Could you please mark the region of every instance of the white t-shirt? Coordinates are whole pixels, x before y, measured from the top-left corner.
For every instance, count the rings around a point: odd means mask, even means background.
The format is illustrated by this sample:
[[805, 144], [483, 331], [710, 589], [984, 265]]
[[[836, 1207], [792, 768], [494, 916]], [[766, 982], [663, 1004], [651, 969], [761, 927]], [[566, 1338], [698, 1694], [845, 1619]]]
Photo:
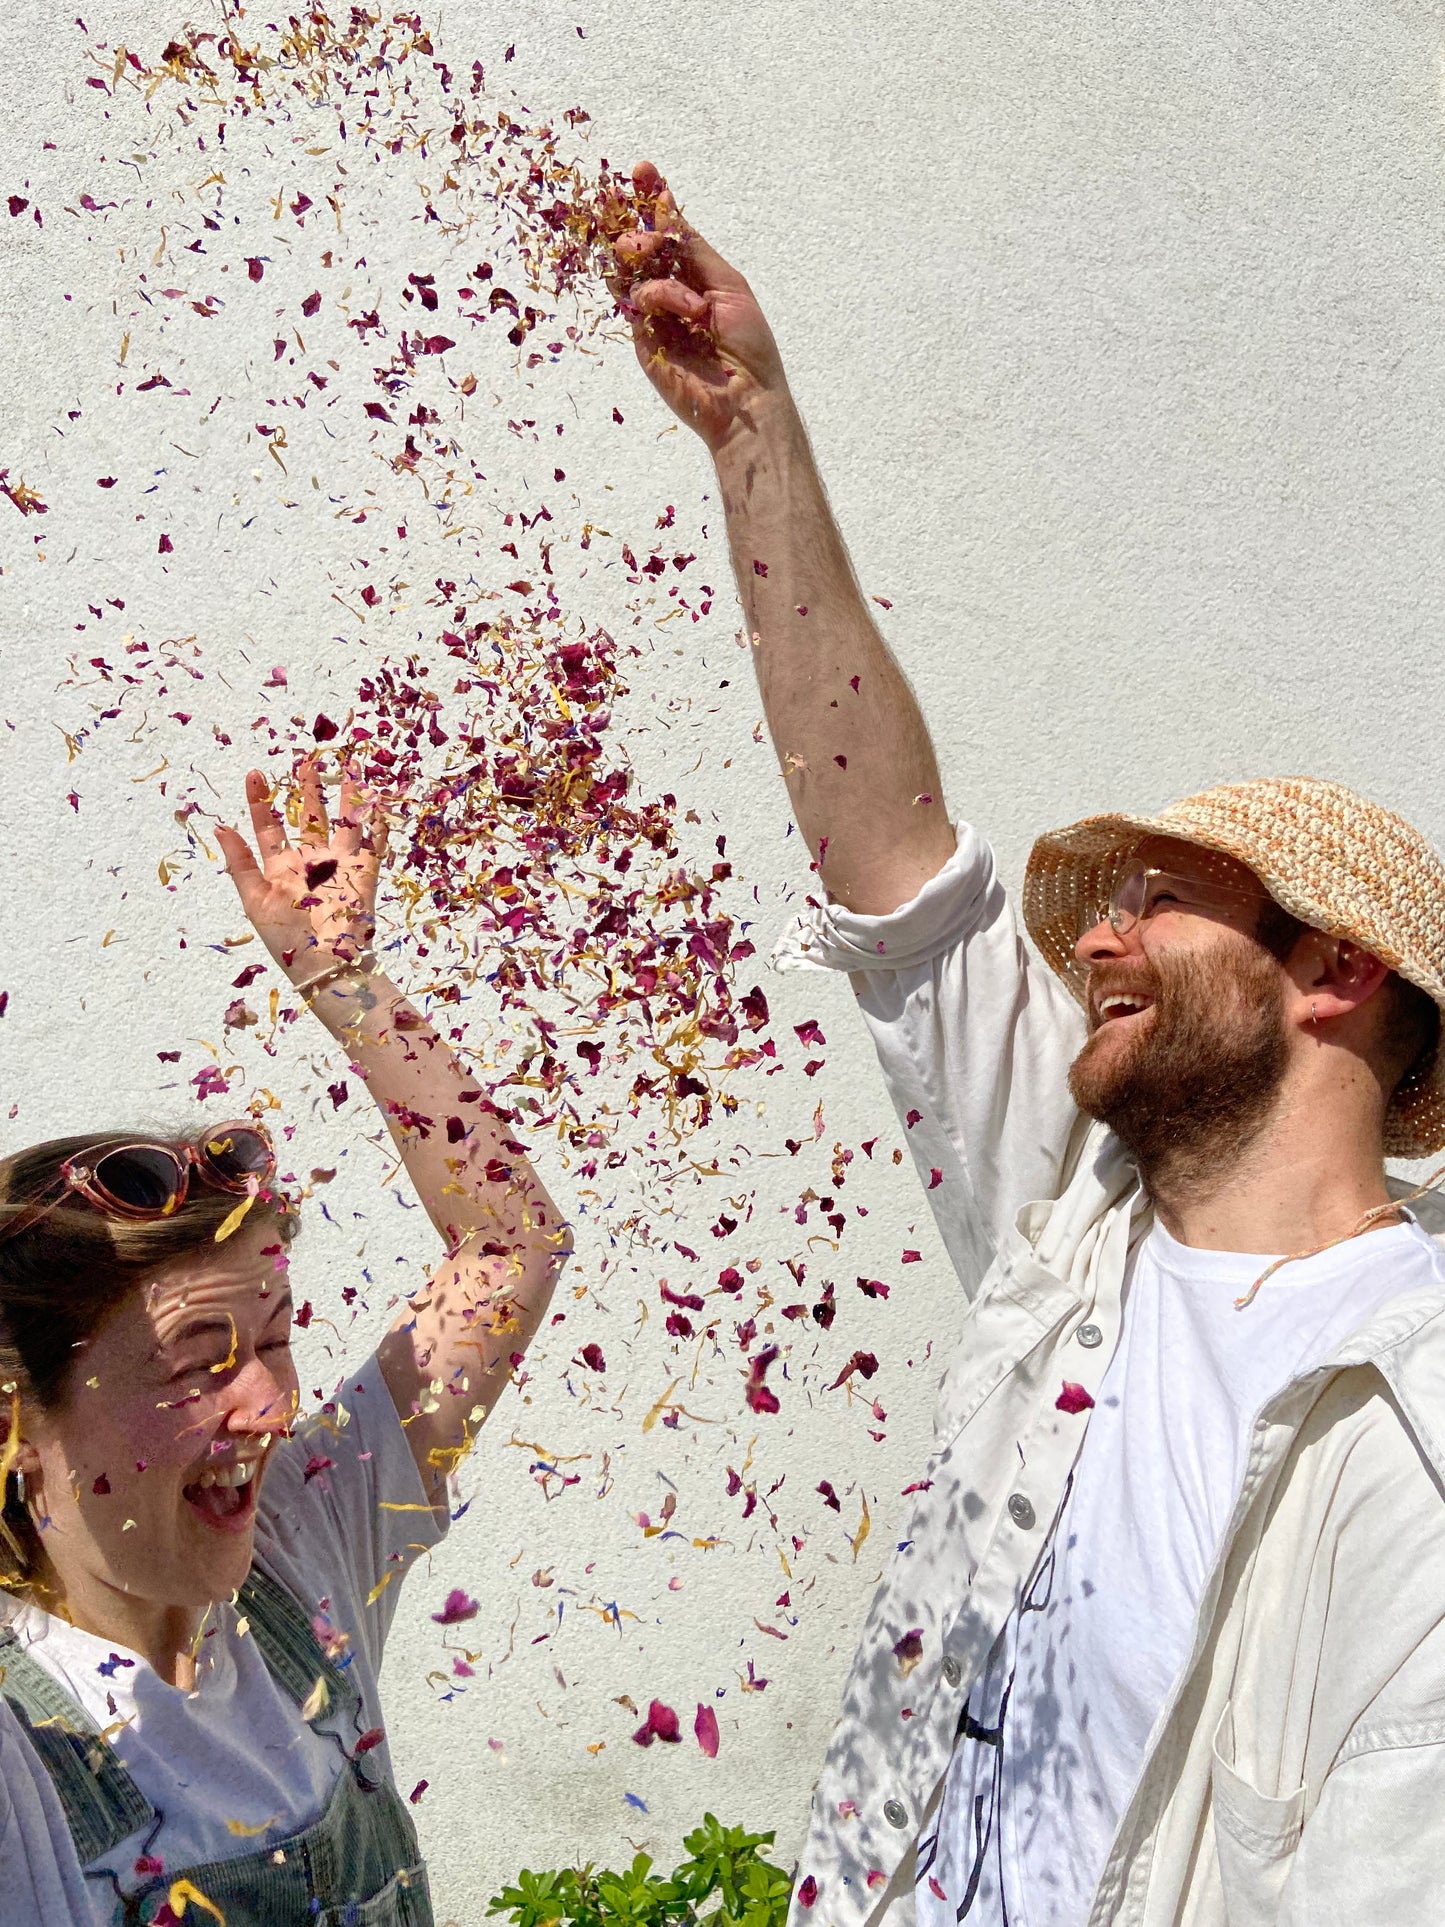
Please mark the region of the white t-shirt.
[[1198, 1607], [1241, 1484], [1253, 1423], [1262, 1405], [1295, 1376], [1324, 1362], [1345, 1338], [1390, 1298], [1441, 1282], [1445, 1264], [1433, 1240], [1411, 1223], [1372, 1232], [1276, 1272], [1245, 1310], [1234, 1307], [1272, 1258], [1183, 1247], [1156, 1223], [1130, 1263], [1119, 1346], [1103, 1378], [1073, 1477], [1038, 1567], [970, 1693], [935, 1826], [918, 1844], [919, 1927], [1084, 1927], [1115, 1831], [1143, 1767], [1152, 1731], [1189, 1653]]
[[[211, 1609], [198, 1657], [195, 1689], [187, 1692], [163, 1681], [143, 1658], [30, 1606], [9, 1601], [9, 1618], [33, 1658], [74, 1697], [102, 1730], [127, 1722], [110, 1740], [118, 1758], [163, 1820], [148, 1849], [168, 1871], [257, 1851], [317, 1821], [346, 1762], [337, 1740], [306, 1725], [294, 1700], [274, 1681], [253, 1638], [239, 1630], [238, 1612], [227, 1602]], [[333, 1403], [303, 1422], [272, 1456], [260, 1492], [255, 1544], [257, 1561], [313, 1614], [324, 1613], [334, 1631], [349, 1634], [350, 1674], [361, 1696], [360, 1730], [382, 1726], [376, 1677], [405, 1569], [417, 1551], [432, 1548], [444, 1534], [430, 1508], [397, 1412], [374, 1357], [339, 1387]], [[87, 1874], [109, 1866], [126, 1892], [148, 1883], [133, 1871], [149, 1827], [87, 1867]], [[111, 1922], [116, 1900], [108, 1879], [88, 1879], [96, 1922]], [[384, 1742], [367, 1754], [371, 1778], [392, 1772]], [[359, 1733], [330, 1723], [351, 1753]], [[366, 1600], [390, 1569], [397, 1575], [370, 1606]], [[67, 1833], [53, 1850], [70, 1849]]]

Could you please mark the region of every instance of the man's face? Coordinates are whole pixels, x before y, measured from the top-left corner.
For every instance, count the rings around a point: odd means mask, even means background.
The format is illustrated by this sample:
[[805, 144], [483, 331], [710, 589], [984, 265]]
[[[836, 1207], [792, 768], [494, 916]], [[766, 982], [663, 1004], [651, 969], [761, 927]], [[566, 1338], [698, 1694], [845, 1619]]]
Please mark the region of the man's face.
[[1201, 1173], [1235, 1156], [1263, 1122], [1276, 1098], [1290, 1058], [1283, 1000], [1285, 972], [1254, 934], [1265, 893], [1245, 866], [1175, 839], [1150, 838], [1137, 852], [1144, 864], [1180, 877], [1153, 881], [1144, 916], [1121, 936], [1106, 920], [1081, 935], [1075, 954], [1088, 965], [1088, 1041], [1070, 1071], [1070, 1089], [1081, 1109], [1109, 1124], [1134, 1153], [1147, 1177], [1186, 1166]]
[[290, 1351], [291, 1303], [284, 1253], [274, 1220], [266, 1219], [163, 1269], [127, 1297], [78, 1356], [63, 1404], [28, 1421], [25, 1430], [38, 1453], [37, 1510], [49, 1516], [40, 1537], [75, 1618], [116, 1590], [160, 1608], [200, 1607], [231, 1594], [249, 1571], [259, 1485], [270, 1452], [295, 1415], [298, 1386]]

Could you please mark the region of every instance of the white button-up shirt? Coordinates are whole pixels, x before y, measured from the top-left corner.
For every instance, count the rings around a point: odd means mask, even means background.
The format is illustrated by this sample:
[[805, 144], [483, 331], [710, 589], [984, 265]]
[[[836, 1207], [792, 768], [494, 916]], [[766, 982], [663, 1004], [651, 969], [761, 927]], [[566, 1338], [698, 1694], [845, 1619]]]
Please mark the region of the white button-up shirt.
[[[913, 1843], [938, 1801], [964, 1699], [1029, 1578], [1061, 1502], [1089, 1418], [1055, 1406], [1065, 1379], [1095, 1393], [1117, 1343], [1127, 1254], [1151, 1221], [1137, 1172], [1121, 1142], [1072, 1106], [1066, 1072], [1085, 1036], [1083, 1015], [1061, 984], [1026, 950], [984, 841], [964, 827], [954, 856], [911, 902], [885, 918], [818, 910], [778, 945], [778, 967], [848, 970], [900, 1118], [922, 1113], [906, 1136], [922, 1174], [944, 1173], [927, 1195], [969, 1304], [963, 1334], [940, 1388], [933, 1455], [865, 1624], [820, 1780], [793, 1905], [792, 1927], [855, 1927], [912, 1912]], [[1293, 1378], [1259, 1413], [1237, 1502], [1203, 1590], [1188, 1661], [1150, 1736], [1143, 1772], [1117, 1832], [1087, 1926], [1434, 1927], [1445, 1913], [1445, 1292], [1433, 1289], [1397, 1298], [1352, 1335], [1325, 1366]], [[922, 1658], [905, 1666], [894, 1647], [921, 1628]]]

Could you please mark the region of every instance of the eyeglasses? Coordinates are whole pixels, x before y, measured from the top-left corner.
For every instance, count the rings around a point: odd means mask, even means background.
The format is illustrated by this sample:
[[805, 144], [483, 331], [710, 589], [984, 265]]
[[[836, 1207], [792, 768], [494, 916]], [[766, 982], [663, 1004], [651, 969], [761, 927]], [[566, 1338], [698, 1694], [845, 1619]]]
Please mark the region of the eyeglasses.
[[1237, 901], [1268, 901], [1267, 891], [1180, 875], [1146, 865], [1139, 859], [1126, 864], [1112, 887], [1105, 916], [1117, 935], [1123, 936], [1167, 903], [1186, 911], [1209, 908]]
[[56, 1179], [0, 1228], [0, 1245], [39, 1222], [75, 1192], [109, 1217], [131, 1221], [155, 1220], [173, 1215], [186, 1200], [193, 1167], [202, 1182], [224, 1192], [242, 1196], [267, 1183], [277, 1169], [273, 1142], [264, 1128], [250, 1120], [225, 1123], [185, 1145], [119, 1140], [63, 1161]]

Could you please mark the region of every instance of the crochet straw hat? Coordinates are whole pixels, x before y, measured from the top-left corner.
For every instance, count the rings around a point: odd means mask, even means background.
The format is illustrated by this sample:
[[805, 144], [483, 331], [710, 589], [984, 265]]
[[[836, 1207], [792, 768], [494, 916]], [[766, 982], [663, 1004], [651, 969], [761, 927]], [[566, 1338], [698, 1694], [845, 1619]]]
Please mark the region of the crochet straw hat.
[[[1144, 836], [1172, 836], [1227, 855], [1248, 866], [1283, 909], [1308, 925], [1356, 941], [1445, 1008], [1445, 864], [1421, 835], [1402, 818], [1333, 781], [1288, 776], [1220, 786], [1177, 802], [1155, 815], [1111, 814], [1091, 817], [1038, 838], [1029, 857], [1023, 893], [1024, 923], [1043, 956], [1082, 1005], [1087, 973], [1073, 953], [1080, 930], [1104, 916], [1115, 876]], [[1384, 1150], [1389, 1157], [1420, 1158], [1445, 1148], [1445, 1051], [1438, 1046], [1397, 1087], [1386, 1114]]]

